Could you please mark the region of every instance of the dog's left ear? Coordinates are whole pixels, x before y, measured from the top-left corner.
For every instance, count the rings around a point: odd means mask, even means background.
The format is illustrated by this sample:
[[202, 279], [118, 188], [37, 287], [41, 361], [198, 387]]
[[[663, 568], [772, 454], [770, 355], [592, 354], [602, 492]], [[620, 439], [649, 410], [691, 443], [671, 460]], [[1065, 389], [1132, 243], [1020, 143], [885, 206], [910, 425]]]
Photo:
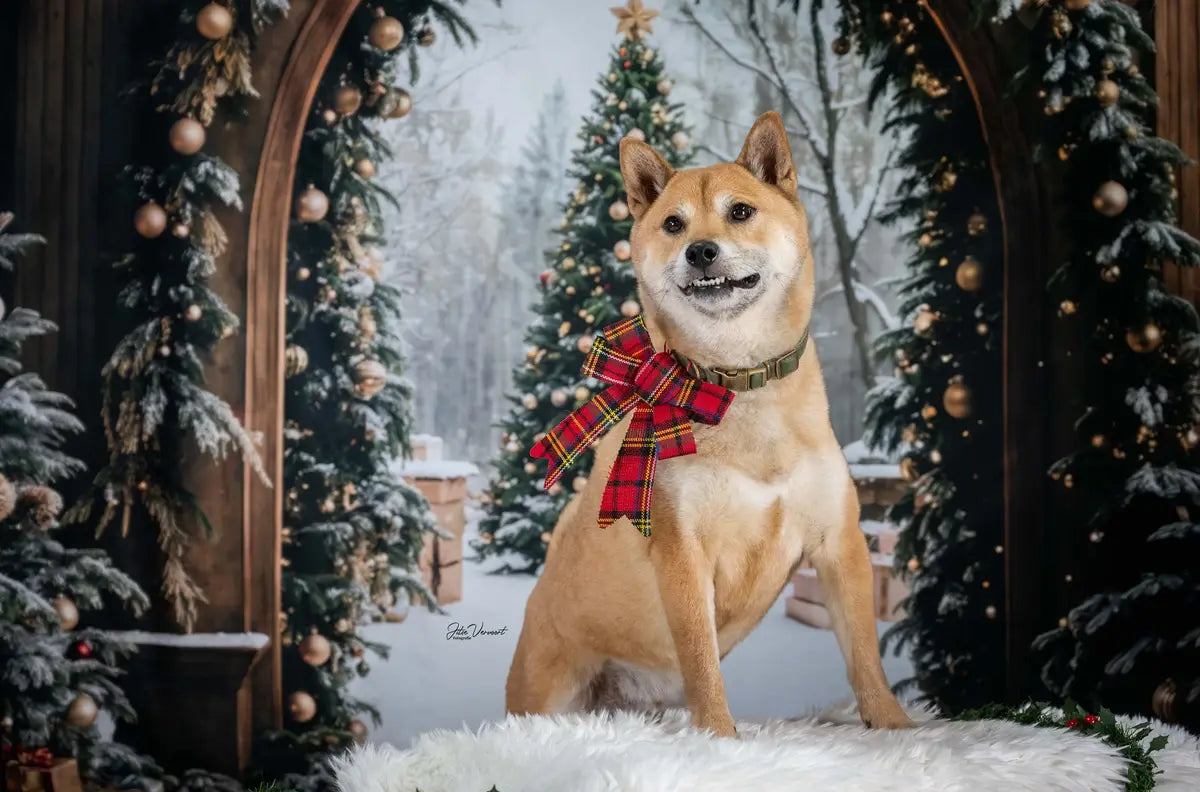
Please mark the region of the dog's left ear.
[[633, 138], [627, 137], [620, 141], [620, 167], [627, 194], [630, 210], [635, 220], [639, 219], [662, 192], [674, 171], [664, 158], [648, 144]]
[[778, 113], [771, 111], [759, 117], [749, 132], [736, 163], [743, 166], [760, 181], [779, 187], [789, 196], [795, 196], [798, 184], [798, 178], [791, 154], [789, 140], [781, 118]]

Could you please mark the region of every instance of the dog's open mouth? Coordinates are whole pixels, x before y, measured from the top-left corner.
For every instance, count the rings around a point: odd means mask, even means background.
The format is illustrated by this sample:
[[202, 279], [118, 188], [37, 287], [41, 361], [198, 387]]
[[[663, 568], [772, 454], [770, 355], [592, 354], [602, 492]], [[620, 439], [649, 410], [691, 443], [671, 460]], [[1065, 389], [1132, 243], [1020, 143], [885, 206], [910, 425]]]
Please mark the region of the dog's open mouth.
[[734, 279], [724, 277], [704, 278], [694, 280], [685, 286], [680, 287], [686, 296], [698, 295], [709, 296], [714, 296], [731, 293], [735, 289], [746, 289], [751, 288], [758, 284], [760, 277], [757, 273], [744, 278]]

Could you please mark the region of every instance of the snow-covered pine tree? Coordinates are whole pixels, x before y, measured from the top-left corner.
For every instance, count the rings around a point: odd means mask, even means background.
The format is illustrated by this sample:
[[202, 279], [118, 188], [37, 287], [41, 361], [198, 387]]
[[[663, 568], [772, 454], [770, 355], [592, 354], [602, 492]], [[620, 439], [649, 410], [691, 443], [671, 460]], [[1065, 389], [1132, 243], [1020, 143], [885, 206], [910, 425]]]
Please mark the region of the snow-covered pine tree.
[[[121, 746], [101, 742], [96, 723], [101, 709], [120, 721], [134, 715], [117, 682], [117, 661], [131, 649], [104, 631], [78, 626], [83, 614], [119, 600], [136, 613], [148, 606], [147, 598], [134, 581], [114, 567], [102, 550], [68, 549], [56, 537], [63, 500], [53, 485], [82, 471], [84, 465], [61, 450], [65, 438], [83, 431], [67, 396], [48, 390], [36, 373], [24, 372], [18, 358], [24, 342], [57, 329], [33, 310], [19, 307], [6, 314], [0, 302], [0, 478], [0, 747], [8, 760], [19, 750], [47, 749], [55, 757], [77, 759], [83, 777], [98, 782], [135, 781], [142, 760]], [[12, 214], [0, 213], [0, 266], [9, 271], [22, 250], [43, 240], [33, 235], [6, 233]]]
[[632, 225], [619, 168], [618, 142], [629, 134], [645, 140], [666, 156], [674, 167], [685, 167], [691, 159], [690, 136], [681, 119], [681, 106], [668, 100], [673, 84], [658, 53], [644, 39], [648, 11], [632, 0], [618, 29], [623, 34], [593, 92], [594, 105], [578, 133], [581, 143], [573, 155], [570, 175], [578, 182], [565, 204], [561, 244], [546, 256], [551, 266], [542, 273], [536, 320], [526, 334], [525, 362], [514, 371], [513, 408], [502, 423], [502, 450], [487, 497], [487, 513], [480, 526], [480, 540], [473, 546], [484, 557], [503, 558], [503, 571], [534, 573], [541, 566], [554, 523], [574, 488], [579, 490], [590, 471], [591, 457], [587, 454], [572, 467], [574, 484], [543, 490], [545, 469], [528, 456], [539, 435], [557, 423], [570, 410], [590, 399], [595, 384], [583, 378], [580, 369], [595, 332], [613, 321], [639, 312], [628, 237]]

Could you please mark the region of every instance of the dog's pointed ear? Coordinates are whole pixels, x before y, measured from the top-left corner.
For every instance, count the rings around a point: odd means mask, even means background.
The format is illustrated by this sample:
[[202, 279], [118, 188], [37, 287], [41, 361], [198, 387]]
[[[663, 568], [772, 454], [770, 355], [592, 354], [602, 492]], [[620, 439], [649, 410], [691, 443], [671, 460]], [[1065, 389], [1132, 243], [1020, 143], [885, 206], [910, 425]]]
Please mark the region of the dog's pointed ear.
[[798, 178], [792, 158], [788, 136], [780, 115], [772, 111], [764, 114], [758, 118], [749, 132], [736, 163], [743, 166], [760, 181], [778, 187], [790, 196], [795, 196], [798, 184]]
[[635, 220], [640, 218], [665, 188], [674, 171], [670, 165], [661, 155], [645, 142], [630, 137], [626, 137], [621, 140], [619, 148], [621, 173], [625, 186], [630, 210]]

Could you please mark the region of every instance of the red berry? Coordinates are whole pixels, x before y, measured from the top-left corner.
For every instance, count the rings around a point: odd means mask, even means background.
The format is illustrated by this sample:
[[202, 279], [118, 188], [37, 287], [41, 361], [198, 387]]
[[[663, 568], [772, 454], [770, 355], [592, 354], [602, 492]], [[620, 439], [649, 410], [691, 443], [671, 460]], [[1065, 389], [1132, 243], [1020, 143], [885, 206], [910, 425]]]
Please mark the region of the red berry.
[[1079, 725], [1079, 721], [1075, 719], [1071, 719], [1066, 722], [1066, 726], [1069, 728], [1074, 728]]
[[1087, 724], [1095, 724], [1099, 722], [1099, 717], [1093, 714], [1088, 714], [1084, 719]]
[[78, 642], [73, 648], [75, 656], [81, 659], [87, 659], [91, 657], [93, 653], [93, 651], [89, 644], [85, 642]]
[[629, 69], [631, 66], [631, 61], [628, 60], [624, 61], [623, 66], [625, 69]]

